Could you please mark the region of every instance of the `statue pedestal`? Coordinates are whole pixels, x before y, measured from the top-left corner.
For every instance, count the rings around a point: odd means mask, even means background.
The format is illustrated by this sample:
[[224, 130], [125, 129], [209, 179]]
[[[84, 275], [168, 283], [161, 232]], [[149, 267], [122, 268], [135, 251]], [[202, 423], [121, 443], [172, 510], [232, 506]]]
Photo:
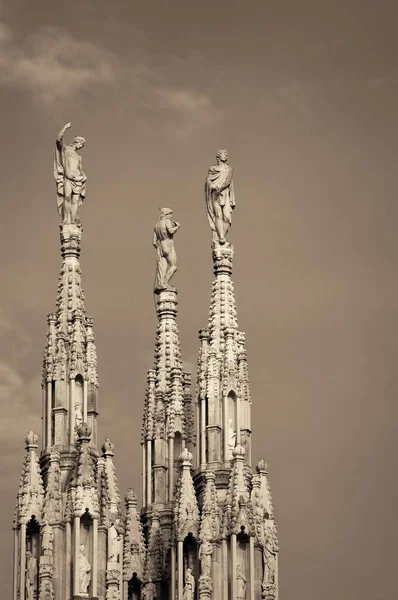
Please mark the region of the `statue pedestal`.
[[75, 595], [74, 597], [73, 595], [73, 600], [99, 600], [99, 598], [98, 597], [94, 597], [89, 595]]

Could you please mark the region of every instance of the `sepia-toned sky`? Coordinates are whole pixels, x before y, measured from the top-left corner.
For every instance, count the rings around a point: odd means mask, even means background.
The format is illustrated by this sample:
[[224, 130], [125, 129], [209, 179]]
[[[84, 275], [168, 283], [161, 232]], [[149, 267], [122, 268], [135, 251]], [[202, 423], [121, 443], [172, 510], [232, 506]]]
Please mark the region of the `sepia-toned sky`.
[[87, 198], [80, 212], [84, 229], [81, 261], [87, 312], [94, 317], [100, 376], [100, 437], [110, 436], [116, 447], [115, 462], [122, 492], [132, 485], [140, 494], [141, 476], [140, 430], [147, 369], [152, 367], [156, 323], [152, 296], [155, 256], [151, 240], [159, 206], [171, 206], [182, 227], [176, 236], [179, 269], [173, 281], [179, 290], [179, 324], [184, 361], [195, 377], [199, 327], [206, 326], [212, 280], [210, 234], [204, 208], [203, 181], [219, 147], [226, 147], [233, 167], [237, 204], [230, 236], [235, 248], [234, 276], [240, 329], [246, 332], [253, 407], [254, 457], [267, 459], [280, 539], [280, 594], [282, 600], [387, 600], [397, 595], [398, 398], [398, 240], [397, 236], [398, 72], [397, 4], [387, 0], [246, 0], [190, 1], [72, 0], [68, 2], [12, 0], [0, 3], [0, 195], [0, 385], [1, 407], [0, 589], [4, 598], [11, 598], [12, 518], [24, 451], [24, 438], [29, 428], [41, 433], [41, 373], [47, 313], [54, 309], [60, 261], [58, 219], [52, 168], [53, 144], [59, 129], [72, 120], [71, 134], [84, 134], [83, 165], [88, 177]]

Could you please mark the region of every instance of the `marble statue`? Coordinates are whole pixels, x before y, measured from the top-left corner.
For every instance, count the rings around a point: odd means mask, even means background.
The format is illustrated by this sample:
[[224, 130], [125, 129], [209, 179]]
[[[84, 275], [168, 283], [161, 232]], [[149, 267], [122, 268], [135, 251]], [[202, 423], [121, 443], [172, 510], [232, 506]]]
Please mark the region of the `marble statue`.
[[231, 225], [232, 216], [232, 212], [236, 205], [235, 200], [233, 182], [233, 172], [231, 166], [227, 164], [228, 154], [226, 150], [223, 149], [218, 151], [216, 158], [217, 163], [209, 169], [206, 179], [205, 186], [205, 197], [208, 220], [213, 233], [213, 242], [217, 242], [222, 245], [226, 243], [226, 236]]
[[152, 582], [151, 578], [144, 586], [143, 590], [142, 595], [143, 600], [157, 600], [157, 596], [156, 585]]
[[183, 591], [183, 600], [194, 600], [195, 584], [195, 580], [191, 568], [187, 568], [185, 575], [185, 585]]
[[236, 433], [233, 427], [233, 423], [231, 418], [229, 418], [228, 425], [228, 447], [229, 459], [232, 459], [233, 455], [233, 449], [235, 448], [236, 442]]
[[58, 211], [62, 219], [63, 224], [69, 224], [80, 223], [77, 216], [78, 210], [86, 195], [86, 184], [87, 178], [82, 169], [82, 158], [78, 151], [85, 145], [85, 138], [76, 135], [71, 145], [66, 145], [63, 140], [65, 132], [71, 127], [71, 123], [67, 123], [62, 129], [58, 135], [56, 142], [53, 166], [54, 176], [56, 182], [57, 194], [57, 203]]
[[109, 556], [108, 561], [119, 562], [120, 552], [120, 535], [117, 529], [118, 520], [108, 529], [109, 543]]
[[265, 541], [263, 545], [263, 554], [264, 574], [264, 578], [263, 583], [275, 583], [275, 579], [276, 557], [275, 550], [273, 541], [272, 536], [266, 536]]
[[200, 545], [198, 558], [201, 562], [201, 571], [203, 575], [210, 576], [211, 572], [211, 561], [213, 550], [212, 544], [206, 540]]
[[236, 576], [236, 596], [237, 600], [245, 600], [246, 590], [246, 579], [244, 575], [243, 574], [241, 565], [237, 565]]
[[26, 591], [26, 600], [36, 600], [37, 590], [37, 585], [38, 569], [37, 560], [30, 551], [26, 551], [26, 577], [25, 581]]
[[168, 208], [160, 208], [160, 219], [154, 228], [153, 241], [153, 245], [156, 249], [157, 253], [157, 260], [156, 273], [154, 287], [154, 292], [158, 293], [163, 290], [171, 290], [175, 291], [175, 288], [169, 285], [169, 281], [177, 270], [176, 264], [177, 260], [174, 244], [173, 236], [180, 226], [179, 222], [172, 222], [171, 218], [173, 214], [172, 210]]
[[47, 522], [42, 529], [42, 537], [41, 546], [42, 554], [47, 555], [53, 555], [53, 544], [54, 536], [52, 528]]
[[91, 566], [89, 562], [84, 553], [84, 544], [80, 544], [79, 563], [79, 590], [80, 594], [87, 594], [89, 585], [91, 580]]

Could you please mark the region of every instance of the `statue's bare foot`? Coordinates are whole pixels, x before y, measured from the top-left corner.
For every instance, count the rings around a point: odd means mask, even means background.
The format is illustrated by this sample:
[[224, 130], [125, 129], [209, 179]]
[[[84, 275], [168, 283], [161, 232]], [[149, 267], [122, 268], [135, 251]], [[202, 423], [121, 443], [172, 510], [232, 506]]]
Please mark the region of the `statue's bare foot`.
[[176, 290], [177, 289], [173, 286], [168, 285], [166, 289], [168, 290], [166, 291], [171, 291], [175, 292]]
[[219, 240], [219, 244], [222, 245], [224, 245], [226, 241], [225, 238], [220, 238]]

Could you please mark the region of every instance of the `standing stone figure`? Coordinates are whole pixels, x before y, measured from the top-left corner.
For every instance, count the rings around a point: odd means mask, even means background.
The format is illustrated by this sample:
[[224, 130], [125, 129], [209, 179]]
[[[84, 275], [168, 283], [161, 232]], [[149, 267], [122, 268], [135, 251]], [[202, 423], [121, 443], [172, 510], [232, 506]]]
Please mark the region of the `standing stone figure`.
[[209, 169], [206, 179], [205, 186], [205, 196], [206, 206], [209, 223], [213, 233], [213, 242], [219, 242], [222, 246], [226, 241], [226, 236], [231, 225], [232, 216], [232, 212], [236, 205], [235, 200], [233, 182], [233, 172], [231, 166], [227, 164], [228, 154], [226, 150], [223, 149], [218, 151], [216, 158], [217, 164]]
[[233, 423], [231, 418], [229, 418], [228, 425], [228, 451], [229, 455], [228, 458], [231, 459], [233, 458], [233, 449], [235, 448], [236, 442], [236, 432], [233, 426]]
[[37, 592], [37, 579], [38, 573], [37, 560], [30, 551], [26, 551], [26, 600], [36, 600]]
[[41, 547], [43, 555], [53, 555], [53, 544], [54, 536], [52, 528], [47, 522], [42, 529], [42, 538]]
[[153, 240], [153, 245], [156, 249], [157, 253], [157, 260], [156, 273], [154, 287], [154, 292], [158, 293], [163, 290], [171, 290], [175, 291], [175, 288], [169, 285], [169, 281], [177, 269], [176, 263], [177, 259], [174, 244], [173, 236], [180, 226], [179, 222], [172, 222], [171, 219], [173, 212], [170, 208], [160, 208], [161, 217], [154, 229]]
[[201, 572], [203, 575], [210, 576], [211, 572], [211, 556], [213, 552], [212, 544], [206, 540], [200, 545], [199, 552], [199, 559], [201, 562]]
[[114, 562], [119, 562], [120, 554], [120, 547], [121, 537], [119, 532], [117, 528], [119, 523], [119, 519], [117, 519], [115, 523], [110, 527], [108, 531], [109, 541], [109, 556], [108, 560]]
[[157, 593], [156, 586], [152, 581], [150, 578], [149, 580], [144, 586], [142, 594], [143, 600], [156, 600], [157, 598]]
[[274, 537], [270, 531], [266, 532], [265, 539], [263, 546], [263, 555], [264, 573], [264, 577], [263, 584], [268, 583], [275, 583], [276, 556], [276, 552], [277, 550], [274, 543]]
[[71, 127], [71, 123], [67, 123], [62, 129], [58, 135], [56, 142], [54, 157], [53, 168], [57, 191], [57, 203], [58, 211], [62, 219], [63, 224], [69, 224], [80, 223], [77, 214], [79, 208], [86, 196], [86, 184], [87, 178], [82, 169], [82, 158], [78, 151], [85, 145], [85, 138], [76, 135], [71, 145], [66, 145], [63, 140], [65, 132]]
[[79, 563], [79, 582], [80, 594], [87, 594], [89, 585], [91, 580], [91, 566], [89, 562], [84, 554], [84, 544], [80, 544]]
[[243, 574], [241, 565], [237, 565], [236, 578], [236, 586], [237, 590], [236, 594], [237, 600], [245, 600], [246, 590], [246, 579]]
[[183, 592], [183, 600], [194, 600], [195, 584], [195, 580], [191, 568], [187, 568], [185, 575], [185, 584]]

